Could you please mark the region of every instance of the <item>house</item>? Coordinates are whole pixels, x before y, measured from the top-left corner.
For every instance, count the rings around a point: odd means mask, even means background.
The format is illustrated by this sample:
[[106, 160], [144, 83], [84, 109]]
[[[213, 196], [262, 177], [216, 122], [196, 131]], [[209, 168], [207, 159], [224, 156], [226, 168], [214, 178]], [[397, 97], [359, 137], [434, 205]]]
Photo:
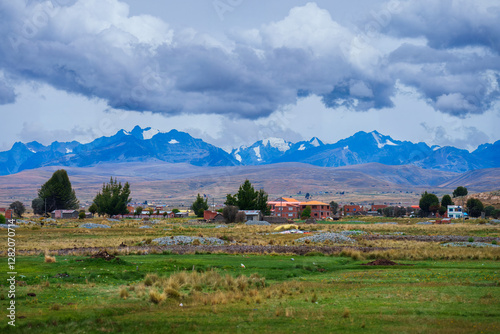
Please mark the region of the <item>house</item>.
[[6, 209], [5, 212], [5, 218], [8, 219], [12, 219], [13, 217], [12, 218], [13, 212], [14, 211], [10, 209]]
[[452, 205], [448, 205], [447, 207], [447, 211], [446, 213], [448, 218], [461, 218], [463, 217], [463, 213], [462, 208], [461, 206]]
[[271, 212], [274, 212], [274, 216], [287, 218], [288, 219], [298, 219], [299, 217], [299, 213], [300, 207], [298, 204], [280, 203], [274, 205], [274, 210]]
[[388, 207], [388, 205], [371, 205], [371, 210], [369, 211], [378, 211], [379, 209], [383, 209]]
[[210, 210], [206, 210], [205, 209], [203, 218], [207, 221], [214, 219], [218, 214], [220, 214], [219, 212]]
[[364, 212], [364, 208], [362, 206], [358, 205], [344, 205], [343, 208], [344, 215], [351, 215], [360, 214]]
[[178, 212], [174, 214], [174, 218], [187, 218], [189, 215], [189, 213], [187, 212]]
[[322, 219], [324, 219], [330, 217], [331, 212], [330, 211], [330, 205], [322, 202], [316, 201], [311, 201], [307, 202], [301, 202], [300, 205], [300, 209], [301, 213], [307, 206], [311, 207], [311, 218]]
[[54, 219], [73, 219], [78, 218], [78, 216], [79, 212], [76, 210], [55, 210], [51, 212], [51, 217]]
[[241, 212], [245, 213], [246, 219], [248, 221], [261, 221], [262, 219], [262, 214], [260, 210], [241, 210], [238, 212]]
[[330, 205], [322, 202], [317, 201], [301, 202], [293, 198], [282, 197], [268, 203], [271, 209], [272, 216], [283, 217], [289, 219], [296, 219], [300, 218], [300, 214], [307, 206], [311, 206], [311, 218], [324, 219], [331, 216]]

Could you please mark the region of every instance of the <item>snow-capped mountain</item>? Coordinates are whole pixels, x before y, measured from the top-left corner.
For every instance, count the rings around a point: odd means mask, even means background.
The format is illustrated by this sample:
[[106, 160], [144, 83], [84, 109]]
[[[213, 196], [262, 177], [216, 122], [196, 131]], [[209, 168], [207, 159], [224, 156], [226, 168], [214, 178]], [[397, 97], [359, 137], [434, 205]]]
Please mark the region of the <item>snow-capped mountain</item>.
[[350, 137], [333, 144], [326, 144], [314, 136], [311, 140], [294, 143], [278, 138], [270, 138], [258, 141], [252, 145], [235, 149], [229, 154], [220, 148], [193, 137], [187, 133], [174, 130], [163, 132], [150, 128], [143, 129], [137, 126], [131, 131], [120, 130], [114, 136], [98, 138], [91, 143], [83, 144], [76, 142], [63, 143], [55, 142], [48, 146], [35, 142], [24, 144], [19, 142], [14, 144], [11, 150], [0, 153], [0, 175], [12, 174], [24, 170], [47, 166], [91, 166], [106, 162], [122, 162], [158, 160], [173, 163], [186, 163], [197, 166], [216, 166], [259, 165], [286, 162], [298, 162], [325, 167], [334, 167], [372, 163], [379, 163], [387, 165], [413, 165], [428, 169], [436, 169], [444, 171], [461, 172], [478, 169], [500, 167], [500, 140], [493, 144], [484, 144], [472, 153], [452, 147], [429, 146], [424, 143], [415, 143], [395, 140], [376, 131], [367, 133], [361, 131]]
[[65, 143], [54, 142], [47, 147], [37, 142], [33, 142], [26, 144], [16, 142], [10, 151], [0, 152], [0, 176], [15, 173], [24, 170], [53, 165], [62, 166], [75, 166], [79, 167], [96, 165], [101, 162], [114, 162], [159, 160], [172, 163], [187, 163], [198, 166], [225, 166], [238, 165], [239, 163], [223, 150], [199, 139], [193, 138], [189, 134], [175, 130], [166, 133], [154, 130], [150, 128], [142, 129], [137, 126], [130, 132], [121, 130], [111, 137], [101, 137], [88, 144], [81, 144], [77, 142]]

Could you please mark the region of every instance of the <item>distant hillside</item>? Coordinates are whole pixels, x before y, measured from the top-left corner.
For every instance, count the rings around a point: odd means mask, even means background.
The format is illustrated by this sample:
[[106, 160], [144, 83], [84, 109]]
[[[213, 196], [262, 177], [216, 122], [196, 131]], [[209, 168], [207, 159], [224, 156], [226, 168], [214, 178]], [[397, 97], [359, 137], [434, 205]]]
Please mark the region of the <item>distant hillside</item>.
[[[500, 169], [472, 172], [463, 174], [424, 169], [414, 166], [391, 166], [375, 163], [335, 168], [314, 166], [298, 163], [286, 163], [258, 166], [209, 167], [195, 166], [186, 163], [176, 164], [159, 161], [129, 162], [101, 164], [91, 167], [66, 167], [78, 198], [83, 202], [90, 201], [105, 182], [112, 176], [123, 182], [128, 181], [132, 186], [132, 199], [141, 201], [153, 200], [165, 203], [184, 203], [188, 206], [198, 192], [222, 202], [226, 194], [236, 192], [239, 186], [245, 179], [249, 179], [256, 188], [263, 188], [273, 197], [310, 193], [318, 199], [327, 200], [355, 201], [361, 198], [371, 201], [401, 200], [405, 198], [415, 202], [423, 191], [435, 191], [439, 193], [450, 193], [458, 185], [466, 185], [470, 192], [489, 191], [500, 188]], [[0, 188], [7, 190], [0, 193], [0, 205], [6, 205], [16, 198], [30, 204], [37, 190], [59, 166], [50, 166], [0, 177]], [[349, 196], [337, 194], [348, 192]]]

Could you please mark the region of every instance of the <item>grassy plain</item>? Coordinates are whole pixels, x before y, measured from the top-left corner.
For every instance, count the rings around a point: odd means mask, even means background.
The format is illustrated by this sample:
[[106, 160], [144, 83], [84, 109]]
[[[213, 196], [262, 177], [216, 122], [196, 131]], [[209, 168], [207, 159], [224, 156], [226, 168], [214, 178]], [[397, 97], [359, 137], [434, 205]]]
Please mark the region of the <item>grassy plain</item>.
[[[213, 236], [234, 241], [234, 245], [273, 246], [294, 246], [296, 239], [305, 235], [273, 234], [274, 227], [234, 225], [223, 228], [186, 221], [164, 221], [147, 229], [139, 229], [140, 222], [107, 222], [111, 229], [79, 229], [80, 221], [69, 221], [41, 227], [30, 225], [16, 229], [17, 254], [16, 328], [11, 328], [5, 319], [0, 325], [0, 332], [39, 333], [103, 333], [107, 332], [140, 333], [192, 332], [223, 333], [253, 332], [298, 333], [360, 332], [375, 333], [493, 333], [500, 332], [500, 252], [497, 248], [443, 248], [439, 242], [392, 240], [368, 240], [358, 236], [356, 246], [327, 244], [316, 245], [324, 247], [342, 246], [338, 253], [328, 256], [314, 250], [304, 255], [280, 253], [260, 253], [230, 254], [193, 247], [191, 254], [176, 254], [167, 247], [155, 247], [150, 240], [162, 236]], [[340, 224], [320, 224], [300, 227], [312, 231], [364, 230], [370, 235], [402, 233], [408, 236], [430, 236], [447, 235], [500, 238], [500, 226], [476, 225], [477, 221], [462, 225], [416, 225], [417, 220], [393, 220], [399, 225], [375, 225], [381, 219], [367, 218]], [[394, 266], [364, 266], [360, 265], [378, 258], [387, 258], [406, 265]], [[89, 256], [104, 248], [110, 253], [118, 256], [119, 260], [107, 261]], [[0, 297], [3, 306], [8, 304], [7, 295], [3, 287]], [[0, 249], [6, 267], [6, 247], [3, 243]], [[0, 275], [1, 282], [7, 282], [4, 270]], [[56, 261], [45, 260], [52, 255]]]

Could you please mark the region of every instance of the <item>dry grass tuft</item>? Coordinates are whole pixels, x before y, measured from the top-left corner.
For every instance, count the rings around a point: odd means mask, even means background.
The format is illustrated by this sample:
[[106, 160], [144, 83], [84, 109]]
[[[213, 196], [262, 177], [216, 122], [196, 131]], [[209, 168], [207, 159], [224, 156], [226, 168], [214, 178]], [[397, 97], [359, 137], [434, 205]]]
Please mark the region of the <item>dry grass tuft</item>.
[[345, 318], [349, 318], [350, 316], [350, 310], [347, 308], [345, 308], [342, 314], [342, 317]]
[[46, 263], [54, 263], [56, 262], [56, 258], [53, 256], [51, 256], [47, 254], [45, 254], [44, 261]]
[[161, 293], [156, 289], [154, 288], [149, 291], [149, 300], [155, 304], [159, 304], [163, 302], [166, 298], [166, 297], [165, 293]]
[[123, 287], [122, 287], [119, 292], [121, 300], [122, 299], [127, 299], [129, 297], [129, 293], [127, 288]]

